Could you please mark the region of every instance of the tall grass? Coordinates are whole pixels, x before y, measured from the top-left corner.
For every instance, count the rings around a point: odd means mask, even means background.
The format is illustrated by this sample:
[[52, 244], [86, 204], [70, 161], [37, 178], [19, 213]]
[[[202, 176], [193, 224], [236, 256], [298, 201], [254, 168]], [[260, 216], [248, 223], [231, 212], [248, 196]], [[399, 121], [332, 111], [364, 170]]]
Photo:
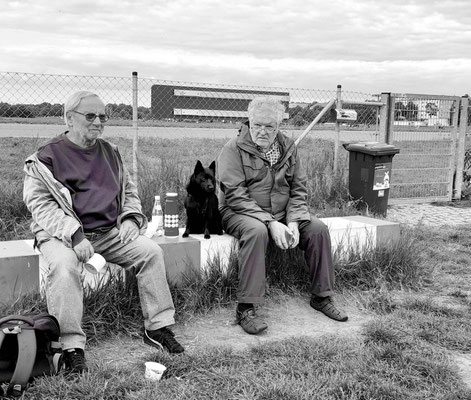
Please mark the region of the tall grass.
[[29, 236], [29, 231], [28, 233], [30, 214], [22, 199], [22, 181], [7, 181], [0, 185], [0, 241], [5, 240], [21, 239]]

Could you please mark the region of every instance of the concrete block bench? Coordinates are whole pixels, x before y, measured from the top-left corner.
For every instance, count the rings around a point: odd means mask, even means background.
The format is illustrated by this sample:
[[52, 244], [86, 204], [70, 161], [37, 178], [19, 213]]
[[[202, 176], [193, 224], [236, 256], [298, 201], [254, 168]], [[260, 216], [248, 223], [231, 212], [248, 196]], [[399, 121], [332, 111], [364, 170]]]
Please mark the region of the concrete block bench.
[[[181, 229], [179, 237], [174, 239], [154, 236], [152, 239], [162, 248], [169, 282], [177, 285], [182, 282], [185, 275], [198, 274], [217, 258], [222, 266], [227, 266], [231, 252], [237, 249], [237, 241], [231, 235], [211, 235], [211, 239], [204, 239], [203, 235], [191, 235], [187, 239], [181, 236], [185, 229]], [[11, 302], [21, 293], [42, 292], [47, 268], [39, 252], [33, 249], [33, 240], [20, 240], [18, 241], [0, 242], [0, 303]], [[400, 227], [398, 223], [361, 216], [322, 218], [321, 220], [328, 226], [331, 236], [333, 252], [355, 246], [361, 249], [371, 246], [384, 245], [398, 240], [400, 236]], [[93, 288], [106, 280], [106, 275], [94, 275], [84, 271], [84, 284]], [[117, 265], [109, 264], [109, 273], [120, 273], [124, 271]]]

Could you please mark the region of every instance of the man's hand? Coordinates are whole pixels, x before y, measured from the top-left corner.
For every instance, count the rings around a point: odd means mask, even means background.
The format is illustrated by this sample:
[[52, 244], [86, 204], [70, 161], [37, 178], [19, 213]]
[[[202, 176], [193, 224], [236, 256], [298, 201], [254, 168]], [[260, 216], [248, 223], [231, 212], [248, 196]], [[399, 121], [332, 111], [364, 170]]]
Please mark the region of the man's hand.
[[121, 242], [121, 243], [125, 244], [136, 239], [139, 235], [139, 229], [137, 225], [134, 221], [130, 219], [127, 219], [122, 222], [120, 227], [118, 236]]
[[293, 237], [293, 238], [290, 244], [289, 248], [295, 248], [299, 243], [299, 226], [298, 222], [293, 221], [288, 223], [288, 227], [292, 233]]
[[81, 242], [76, 245], [73, 249], [77, 256], [78, 260], [85, 263], [86, 262], [92, 257], [94, 253], [94, 249], [90, 242], [89, 243], [88, 239], [84, 238]]
[[[294, 238], [293, 234], [289, 228], [284, 224], [277, 221], [271, 221], [268, 226], [271, 236], [275, 243], [278, 247], [285, 250], [291, 247], [291, 244]], [[298, 239], [299, 241], [299, 234]]]

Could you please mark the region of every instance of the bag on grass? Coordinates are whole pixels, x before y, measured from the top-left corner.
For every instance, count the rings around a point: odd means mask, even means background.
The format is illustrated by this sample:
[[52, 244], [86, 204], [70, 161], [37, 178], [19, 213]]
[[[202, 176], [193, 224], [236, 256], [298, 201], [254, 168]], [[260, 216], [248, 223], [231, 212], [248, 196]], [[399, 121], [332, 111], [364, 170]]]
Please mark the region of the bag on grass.
[[[7, 395], [19, 396], [33, 378], [38, 376], [51, 375], [58, 373], [58, 366], [61, 353], [59, 323], [55, 317], [44, 312], [33, 315], [12, 315], [0, 319], [0, 384], [8, 384]], [[0, 385], [0, 396], [2, 390]]]

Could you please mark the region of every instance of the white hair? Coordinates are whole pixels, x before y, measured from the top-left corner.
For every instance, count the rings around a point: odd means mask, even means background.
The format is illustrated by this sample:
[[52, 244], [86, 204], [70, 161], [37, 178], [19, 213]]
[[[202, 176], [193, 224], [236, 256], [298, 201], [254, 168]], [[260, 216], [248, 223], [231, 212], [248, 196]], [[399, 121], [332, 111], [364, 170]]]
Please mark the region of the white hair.
[[252, 119], [255, 111], [260, 111], [265, 110], [270, 112], [274, 114], [278, 125], [282, 122], [285, 111], [285, 107], [277, 98], [273, 97], [265, 96], [267, 97], [256, 97], [249, 103], [248, 108], [248, 115], [250, 122]]
[[68, 124], [67, 118], [67, 114], [69, 111], [73, 111], [77, 109], [82, 99], [90, 97], [99, 97], [97, 94], [89, 91], [79, 91], [74, 93], [67, 99], [67, 100], [64, 105], [64, 119], [67, 126]]

